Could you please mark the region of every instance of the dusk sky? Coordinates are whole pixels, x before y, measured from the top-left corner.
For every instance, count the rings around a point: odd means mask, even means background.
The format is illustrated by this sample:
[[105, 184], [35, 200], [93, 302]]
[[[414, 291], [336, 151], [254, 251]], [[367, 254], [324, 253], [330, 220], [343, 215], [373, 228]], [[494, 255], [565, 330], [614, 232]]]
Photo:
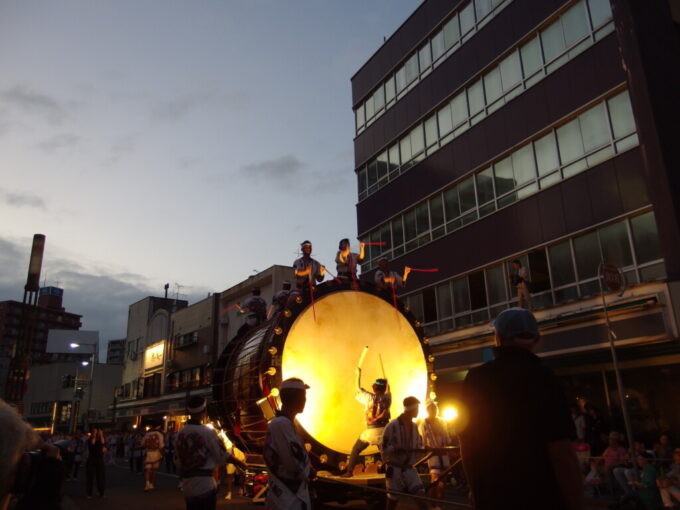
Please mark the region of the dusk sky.
[[42, 281], [65, 288], [65, 308], [84, 317], [83, 329], [101, 330], [102, 340], [125, 337], [128, 305], [150, 294], [161, 295], [166, 281], [192, 302], [212, 292], [219, 292], [274, 264], [291, 265], [301, 241], [311, 239], [315, 257], [334, 271], [333, 259], [340, 237], [356, 238], [356, 186], [353, 171], [353, 123], [350, 78], [419, 4], [419, 0], [326, 1], [258, 0], [186, 1], [53, 1], [0, 0], [0, 293], [0, 300], [22, 298], [33, 233], [47, 235]]

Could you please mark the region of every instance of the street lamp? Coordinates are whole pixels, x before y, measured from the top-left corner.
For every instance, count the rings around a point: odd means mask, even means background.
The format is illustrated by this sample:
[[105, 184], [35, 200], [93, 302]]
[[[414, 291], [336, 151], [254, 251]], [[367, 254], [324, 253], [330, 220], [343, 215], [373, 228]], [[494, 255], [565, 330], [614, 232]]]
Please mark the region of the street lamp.
[[[94, 367], [96, 363], [95, 357], [97, 353], [97, 346], [94, 344], [86, 344], [85, 346], [81, 346], [80, 344], [74, 342], [69, 345], [71, 349], [74, 349], [82, 347], [88, 346], [92, 348], [92, 351], [90, 355], [90, 360], [82, 360], [80, 364], [84, 367], [90, 365], [90, 375], [88, 384], [89, 388], [88, 395], [88, 404], [86, 412], [86, 424], [89, 425], [89, 411], [91, 407], [92, 398], [93, 390], [93, 385]], [[76, 372], [76, 380], [75, 384], [78, 384], [77, 370]]]

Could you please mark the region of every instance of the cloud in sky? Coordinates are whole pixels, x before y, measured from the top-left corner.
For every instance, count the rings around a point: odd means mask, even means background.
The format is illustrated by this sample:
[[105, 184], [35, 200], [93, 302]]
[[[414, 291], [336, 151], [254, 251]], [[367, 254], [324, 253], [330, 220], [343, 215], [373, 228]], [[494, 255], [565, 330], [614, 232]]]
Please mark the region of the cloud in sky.
[[[111, 339], [125, 337], [129, 305], [147, 296], [161, 294], [153, 291], [152, 284], [143, 276], [131, 273], [114, 273], [101, 268], [87, 269], [74, 260], [52, 257], [44, 262], [42, 278], [47, 278], [47, 285], [57, 285], [64, 289], [64, 306], [68, 312], [82, 315], [83, 329], [100, 331], [101, 348], [105, 350], [105, 342]], [[0, 273], [0, 300], [21, 300], [30, 251], [30, 246], [25, 246], [9, 240], [0, 238], [0, 266], [4, 268]], [[188, 296], [179, 296], [183, 299], [188, 299], [190, 304], [206, 297], [207, 289], [182, 287], [182, 291]]]
[[34, 114], [46, 118], [50, 124], [57, 125], [62, 123], [68, 116], [68, 107], [57, 99], [28, 87], [18, 85], [7, 89], [0, 90], [0, 103], [6, 106], [20, 111], [23, 113]]
[[242, 168], [242, 175], [259, 181], [260, 179], [280, 181], [288, 180], [301, 175], [306, 166], [306, 164], [293, 155], [287, 154], [274, 159], [266, 160], [261, 161], [244, 165]]
[[39, 146], [44, 152], [51, 153], [60, 149], [70, 147], [76, 145], [80, 141], [80, 137], [69, 133], [60, 133], [62, 134], [57, 134], [46, 139], [39, 143]]
[[9, 206], [18, 207], [25, 207], [37, 209], [46, 210], [46, 203], [41, 197], [28, 193], [7, 191], [0, 188], [0, 200]]
[[193, 112], [200, 109], [228, 108], [232, 109], [236, 108], [241, 109], [247, 104], [248, 98], [248, 94], [242, 91], [234, 93], [221, 93], [210, 91], [204, 91], [191, 94], [182, 95], [169, 100], [161, 101], [157, 101], [152, 105], [151, 112], [151, 119], [155, 121], [177, 121], [184, 118]]

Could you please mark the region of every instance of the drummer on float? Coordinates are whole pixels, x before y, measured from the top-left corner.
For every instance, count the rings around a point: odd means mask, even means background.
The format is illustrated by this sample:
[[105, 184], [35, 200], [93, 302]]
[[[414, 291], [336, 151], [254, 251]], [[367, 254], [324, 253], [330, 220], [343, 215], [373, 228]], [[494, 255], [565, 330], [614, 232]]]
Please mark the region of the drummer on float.
[[346, 469], [342, 476], [351, 478], [361, 452], [371, 445], [380, 447], [385, 426], [390, 422], [390, 410], [392, 398], [388, 382], [383, 369], [383, 378], [376, 379], [372, 386], [373, 393], [361, 387], [361, 366], [368, 349], [367, 345], [363, 350], [356, 371], [356, 399], [365, 406], [365, 414], [366, 428], [353, 446]]
[[318, 282], [322, 282], [325, 276], [326, 268], [317, 261], [311, 257], [312, 249], [312, 243], [306, 240], [301, 243], [302, 256], [294, 261], [293, 266], [295, 273], [297, 289], [300, 291], [308, 291], [309, 288], [314, 286]]

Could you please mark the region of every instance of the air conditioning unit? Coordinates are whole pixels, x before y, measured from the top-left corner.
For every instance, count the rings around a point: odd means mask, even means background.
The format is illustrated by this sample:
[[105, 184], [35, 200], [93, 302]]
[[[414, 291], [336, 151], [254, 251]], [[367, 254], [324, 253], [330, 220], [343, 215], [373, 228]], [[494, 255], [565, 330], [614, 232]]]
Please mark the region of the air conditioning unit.
[[203, 348], [203, 354], [209, 354], [211, 351], [211, 346], [209, 345], [204, 345]]

